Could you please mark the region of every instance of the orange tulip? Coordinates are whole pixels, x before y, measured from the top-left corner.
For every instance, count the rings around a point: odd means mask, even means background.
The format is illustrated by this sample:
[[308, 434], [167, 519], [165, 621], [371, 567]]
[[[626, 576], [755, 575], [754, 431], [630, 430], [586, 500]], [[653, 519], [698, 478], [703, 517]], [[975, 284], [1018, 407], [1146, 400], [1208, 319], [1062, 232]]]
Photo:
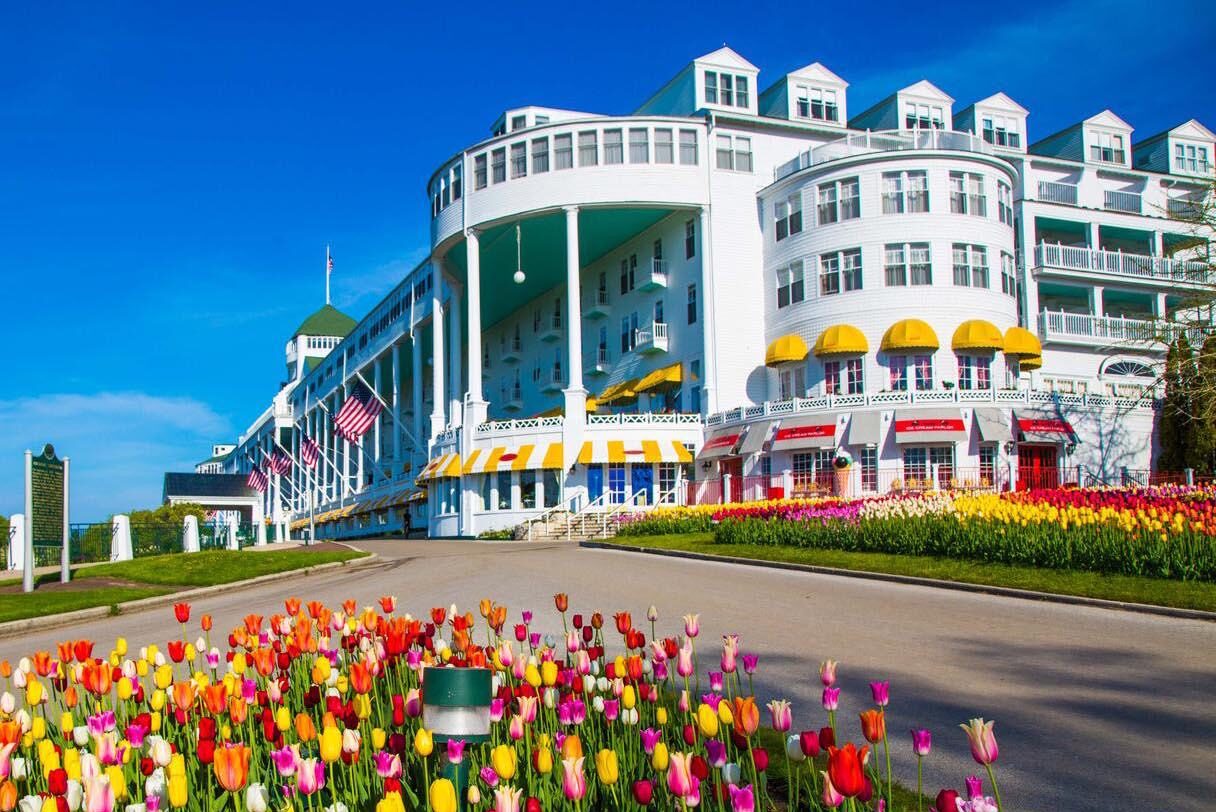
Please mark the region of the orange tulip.
[[375, 613], [374, 608], [367, 607], [362, 614], [360, 618], [360, 622], [365, 629], [370, 633], [375, 634], [379, 620], [379, 615]]
[[307, 603], [306, 607], [310, 617], [311, 617], [315, 620], [319, 619], [321, 611], [325, 608], [321, 602], [313, 600]]
[[359, 662], [354, 662], [350, 668], [349, 679], [352, 689], [358, 694], [368, 694], [372, 689], [372, 677], [367, 666], [363, 663]]
[[737, 733], [742, 736], [750, 736], [755, 734], [759, 727], [760, 717], [758, 708], [753, 697], [740, 698], [736, 697], [733, 702], [734, 706], [734, 726]]
[[876, 743], [882, 740], [885, 735], [885, 722], [884, 711], [881, 709], [872, 709], [861, 713], [860, 718], [863, 733], [866, 739], [872, 743]]
[[347, 599], [343, 601], [342, 608], [347, 616], [354, 615], [357, 611], [357, 602], [352, 599]]
[[0, 678], [9, 679], [12, 674], [12, 668], [11, 663], [7, 660], [0, 660]]
[[263, 621], [263, 616], [255, 614], [248, 614], [243, 620], [245, 629], [249, 636], [256, 638], [259, 635]]
[[393, 613], [395, 610], [397, 600], [395, 596], [380, 596], [379, 601], [382, 612], [387, 615]]
[[15, 744], [19, 742], [22, 736], [21, 723], [17, 721], [0, 722], [0, 745]]
[[507, 617], [507, 607], [499, 605], [493, 608], [488, 619], [489, 624], [498, 632], [501, 632]]
[[68, 709], [72, 709], [76, 707], [78, 703], [78, 693], [74, 685], [69, 685], [63, 693], [63, 700], [65, 705]]
[[73, 659], [73, 645], [71, 641], [62, 641], [57, 644], [58, 658], [65, 663], [71, 663]]
[[287, 615], [294, 617], [299, 614], [301, 606], [301, 600], [297, 597], [290, 597], [285, 600], [284, 604]]
[[270, 675], [273, 671], [275, 666], [275, 653], [272, 649], [268, 648], [257, 648], [252, 654], [252, 659], [256, 670], [261, 676], [266, 677]]
[[568, 597], [566, 593], [558, 593], [554, 595], [555, 607], [559, 613], [565, 613], [568, 609]]
[[203, 614], [200, 619], [200, 626], [205, 631], [210, 631], [213, 626], [213, 620], [211, 614]]
[[10, 812], [15, 809], [18, 801], [18, 790], [16, 786], [12, 781], [5, 779], [0, 785], [0, 812]]
[[482, 617], [488, 619], [489, 615], [493, 608], [493, 602], [488, 598], [482, 598], [479, 603], [479, 610]]
[[215, 774], [221, 786], [229, 792], [237, 792], [244, 787], [248, 777], [251, 754], [251, 750], [246, 745], [225, 743], [222, 747], [215, 750], [213, 765]]
[[316, 727], [311, 717], [304, 713], [298, 713], [294, 720], [294, 724], [297, 736], [303, 744], [312, 741], [316, 738]]
[[33, 657], [33, 663], [36, 673], [40, 676], [45, 677], [49, 675], [52, 665], [52, 657], [49, 651], [37, 651]]
[[247, 717], [247, 705], [243, 699], [234, 696], [229, 699], [228, 704], [228, 712], [233, 724], [240, 725], [244, 723]]
[[80, 682], [88, 691], [96, 696], [101, 696], [109, 693], [112, 683], [112, 672], [108, 664], [99, 660], [89, 660], [83, 664]]
[[223, 682], [206, 685], [202, 692], [204, 703], [209, 712], [214, 715], [218, 715], [223, 713], [226, 707], [227, 701], [227, 688]]
[[173, 701], [176, 707], [184, 710], [188, 710], [193, 706], [195, 698], [195, 692], [193, 684], [188, 682], [177, 682], [172, 687], [172, 695]]
[[562, 759], [576, 759], [584, 756], [581, 741], [577, 734], [571, 734], [564, 739], [561, 746]]

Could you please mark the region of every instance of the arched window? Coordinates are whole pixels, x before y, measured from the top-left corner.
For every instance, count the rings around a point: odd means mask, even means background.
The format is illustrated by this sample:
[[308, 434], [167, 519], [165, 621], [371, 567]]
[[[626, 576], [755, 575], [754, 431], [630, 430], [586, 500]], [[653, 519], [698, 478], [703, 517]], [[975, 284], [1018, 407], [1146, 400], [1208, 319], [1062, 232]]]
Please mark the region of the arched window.
[[1104, 369], [1103, 374], [1107, 376], [1128, 377], [1153, 379], [1157, 376], [1148, 365], [1137, 361], [1127, 360], [1115, 360], [1108, 363]]

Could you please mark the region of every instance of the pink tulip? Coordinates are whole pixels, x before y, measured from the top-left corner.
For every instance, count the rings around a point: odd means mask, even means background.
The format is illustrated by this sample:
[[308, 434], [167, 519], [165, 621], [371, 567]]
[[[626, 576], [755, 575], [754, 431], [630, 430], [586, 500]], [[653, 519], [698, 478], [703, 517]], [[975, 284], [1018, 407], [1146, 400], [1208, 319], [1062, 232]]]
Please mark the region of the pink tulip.
[[399, 756], [385, 751], [381, 751], [376, 754], [374, 759], [377, 773], [381, 778], [400, 778], [403, 773], [402, 763]]
[[973, 758], [978, 764], [989, 765], [996, 761], [999, 753], [998, 746], [993, 731], [994, 721], [986, 721], [981, 718], [973, 718], [967, 723], [959, 726], [967, 733]]
[[416, 688], [412, 688], [406, 693], [405, 700], [405, 712], [407, 717], [414, 718], [420, 717], [422, 713], [422, 704], [420, 691]]
[[911, 732], [913, 743], [913, 752], [919, 757], [923, 757], [929, 755], [931, 747], [931, 734], [929, 730], [925, 729], [913, 729]]
[[84, 812], [113, 812], [116, 801], [109, 778], [103, 775], [99, 775], [88, 779], [85, 785], [85, 801]]
[[837, 662], [833, 660], [827, 660], [821, 663], [819, 672], [822, 683], [825, 687], [830, 687], [834, 685], [836, 680]]
[[299, 745], [290, 745], [270, 752], [271, 759], [279, 775], [284, 777], [288, 777], [294, 775], [301, 760], [299, 754]]
[[692, 790], [694, 778], [691, 771], [692, 753], [671, 753], [667, 775], [668, 788], [673, 795], [683, 797], [689, 794]]
[[297, 788], [302, 795], [310, 796], [325, 787], [325, 764], [316, 758], [309, 758], [301, 761], [298, 766], [297, 777]]
[[773, 730], [780, 733], [788, 732], [792, 726], [792, 718], [791, 703], [786, 700], [773, 700], [766, 704], [770, 712]]
[[831, 808], [836, 808], [841, 806], [845, 799], [834, 787], [827, 772], [821, 770], [821, 775], [823, 779], [822, 800], [825, 805]]
[[446, 743], [446, 754], [448, 762], [455, 764], [460, 764], [463, 760], [463, 755], [466, 745], [465, 740], [455, 739], [449, 739]]
[[521, 696], [518, 698], [519, 710], [519, 716], [523, 719], [524, 723], [529, 724], [533, 723], [536, 719], [538, 707], [538, 699], [534, 696]]
[[872, 693], [872, 697], [875, 704], [880, 707], [886, 707], [889, 703], [889, 681], [870, 682], [870, 686]]
[[648, 755], [652, 755], [656, 745], [662, 738], [662, 731], [651, 728], [647, 728], [640, 731], [641, 740], [644, 752]]
[[834, 711], [837, 709], [841, 690], [840, 688], [827, 687], [823, 689], [822, 702], [824, 709], [828, 711]]
[[688, 614], [683, 617], [685, 628], [685, 633], [688, 638], [696, 638], [699, 634], [700, 629], [699, 620], [699, 614]]
[[563, 778], [563, 792], [568, 800], [581, 800], [587, 792], [587, 779], [583, 771], [584, 757], [580, 757], [576, 759], [568, 758], [562, 760]]
[[522, 789], [513, 788], [509, 786], [504, 786], [496, 789], [494, 793], [494, 812], [520, 812], [521, 806]]
[[750, 785], [742, 789], [732, 784], [728, 786], [730, 794], [731, 806], [732, 812], [754, 812], [755, 808], [755, 802], [753, 789]]
[[676, 672], [680, 677], [687, 677], [692, 675], [694, 668], [693, 659], [692, 636], [688, 636], [678, 652]]

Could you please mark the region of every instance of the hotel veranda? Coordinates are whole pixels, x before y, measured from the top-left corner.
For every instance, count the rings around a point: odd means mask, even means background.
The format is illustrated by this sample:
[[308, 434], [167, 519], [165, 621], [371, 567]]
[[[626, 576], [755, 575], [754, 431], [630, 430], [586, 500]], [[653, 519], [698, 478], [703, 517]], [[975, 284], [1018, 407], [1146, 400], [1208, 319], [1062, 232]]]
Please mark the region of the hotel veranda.
[[[281, 446], [298, 459], [304, 434], [320, 445], [321, 461], [271, 478], [264, 504], [277, 532], [338, 538], [424, 528], [434, 536], [471, 536], [534, 521], [530, 533], [579, 537], [657, 503], [713, 502], [833, 492], [852, 495], [933, 487], [1009, 488], [1143, 478], [1154, 465], [1155, 385], [1174, 314], [1196, 286], [1207, 284], [1209, 239], [1175, 217], [1211, 190], [1216, 136], [1194, 119], [1146, 139], [1100, 102], [1079, 123], [1053, 135], [1032, 134], [1028, 111], [1000, 91], [964, 107], [928, 81], [919, 81], [860, 111], [845, 80], [818, 63], [762, 83], [758, 67], [725, 47], [696, 59], [626, 116], [532, 106], [508, 110], [492, 125], [490, 137], [443, 157], [426, 185], [431, 219], [431, 255], [358, 323], [328, 305], [303, 323], [287, 345], [287, 382], [222, 462], [228, 472], [244, 472]], [[385, 408], [357, 445], [336, 437], [331, 418], [358, 386], [373, 386]]]

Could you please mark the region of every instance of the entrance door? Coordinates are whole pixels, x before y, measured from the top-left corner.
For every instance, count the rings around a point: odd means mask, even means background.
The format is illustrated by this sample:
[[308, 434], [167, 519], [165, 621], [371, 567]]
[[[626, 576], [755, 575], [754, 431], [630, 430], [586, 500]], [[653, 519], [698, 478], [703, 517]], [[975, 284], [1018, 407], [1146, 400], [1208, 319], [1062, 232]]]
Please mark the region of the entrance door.
[[723, 476], [730, 475], [730, 490], [728, 497], [728, 502], [741, 502], [743, 493], [742, 458], [738, 457], [725, 459], [720, 462], [720, 471]]
[[[639, 504], [653, 504], [654, 499], [653, 484], [653, 468], [651, 464], [636, 463], [631, 465], [631, 478], [632, 492], [637, 499]], [[640, 491], [645, 491], [645, 497], [636, 497]]]
[[604, 479], [603, 465], [597, 464], [587, 466], [587, 475], [588, 499], [591, 503], [600, 498], [603, 493]]
[[1042, 489], [1059, 487], [1060, 482], [1060, 473], [1058, 465], [1058, 451], [1055, 445], [1047, 445], [1020, 444], [1018, 448], [1018, 490]]

